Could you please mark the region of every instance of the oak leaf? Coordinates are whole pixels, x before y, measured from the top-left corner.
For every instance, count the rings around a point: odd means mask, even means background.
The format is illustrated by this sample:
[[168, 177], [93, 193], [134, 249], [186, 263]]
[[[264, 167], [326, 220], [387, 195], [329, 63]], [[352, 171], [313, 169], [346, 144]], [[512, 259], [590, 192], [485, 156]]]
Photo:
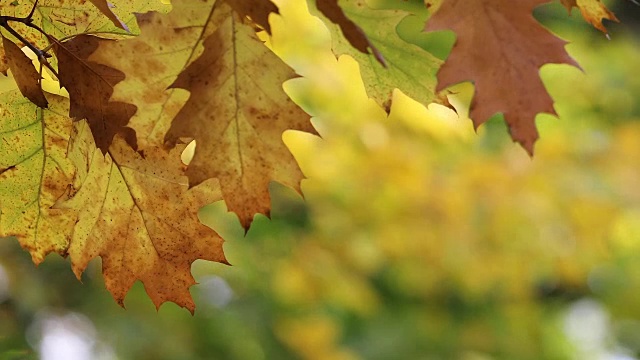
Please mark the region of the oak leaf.
[[282, 140], [282, 133], [289, 129], [315, 133], [308, 116], [288, 98], [281, 86], [283, 82], [295, 76], [294, 72], [266, 47], [257, 37], [252, 27], [238, 21], [226, 3], [220, 2], [214, 8], [214, 14], [207, 26], [215, 31], [203, 41], [204, 52], [181, 73], [171, 87], [190, 90], [189, 100], [176, 116], [166, 136], [168, 145], [174, 144], [182, 137], [194, 138], [197, 144], [194, 157], [187, 170], [191, 187], [209, 178], [219, 179], [223, 195], [229, 209], [237, 214], [244, 227], [248, 228], [256, 213], [269, 214], [270, 205], [269, 186], [270, 181], [277, 181], [300, 191], [300, 185], [303, 175], [296, 162]]
[[370, 55], [355, 49], [351, 43], [343, 37], [343, 32], [338, 25], [334, 24], [330, 21], [324, 21], [332, 33], [333, 49], [336, 54], [347, 54], [353, 57], [360, 65], [361, 75], [368, 95], [382, 105], [389, 106], [393, 90], [397, 88], [417, 101], [426, 104], [434, 100], [436, 83], [433, 77], [442, 62], [431, 54], [423, 49], [400, 38], [396, 30], [399, 23], [406, 17], [412, 15], [407, 11], [395, 9], [374, 9], [369, 6], [367, 1], [359, 0], [342, 0], [340, 6], [345, 15], [365, 33], [369, 42], [384, 56], [386, 67], [374, 60], [375, 55]]
[[32, 61], [19, 47], [2, 35], [2, 44], [8, 60], [8, 65], [11, 71], [21, 93], [39, 107], [46, 108], [48, 104], [40, 85], [40, 75], [33, 65]]
[[74, 210], [79, 214], [68, 250], [74, 272], [79, 279], [91, 259], [101, 255], [105, 284], [118, 303], [122, 305], [126, 294], [136, 280], [141, 280], [146, 290], [156, 307], [167, 301], [172, 301], [194, 312], [195, 307], [188, 288], [195, 283], [190, 271], [192, 262], [198, 259], [227, 263], [222, 248], [223, 241], [214, 231], [200, 223], [197, 214], [200, 207], [221, 199], [217, 184], [212, 180], [190, 189], [179, 156], [181, 147], [169, 153], [158, 147], [143, 149], [144, 157], [132, 149], [120, 135], [116, 135], [105, 156], [95, 147], [89, 127], [84, 122], [77, 122], [69, 156], [79, 170], [73, 185], [64, 197], [57, 201], [54, 208]]
[[98, 48], [90, 55], [89, 60], [118, 70], [126, 74], [126, 78], [115, 85], [111, 101], [130, 103], [136, 107], [135, 113], [131, 119], [128, 126], [134, 129], [140, 146], [163, 146], [164, 136], [175, 116], [187, 100], [186, 92], [182, 90], [167, 89], [192, 60], [201, 53], [199, 42], [212, 5], [198, 0], [183, 0], [166, 15], [156, 12], [135, 15], [141, 30], [140, 36], [119, 41], [100, 40]]
[[68, 90], [71, 104], [69, 115], [76, 120], [87, 119], [95, 138], [96, 146], [106, 153], [115, 135], [122, 134], [128, 143], [135, 148], [137, 146], [135, 131], [126, 126], [135, 111], [135, 105], [122, 102], [109, 101], [113, 91], [113, 86], [124, 79], [124, 73], [110, 67], [87, 60], [89, 56], [98, 47], [98, 38], [86, 35], [81, 35], [63, 43], [52, 38], [53, 48], [58, 60], [59, 83]]
[[584, 19], [602, 32], [607, 33], [607, 30], [602, 22], [605, 19], [617, 22], [619, 21], [613, 12], [612, 12], [599, 0], [561, 0], [561, 2], [567, 9], [570, 13], [573, 7], [579, 8]]
[[425, 31], [452, 30], [456, 33], [457, 39], [450, 55], [438, 73], [438, 91], [457, 83], [471, 81], [475, 82], [476, 93], [471, 103], [470, 115], [476, 128], [497, 113], [503, 113], [513, 140], [519, 142], [532, 156], [535, 141], [539, 136], [534, 122], [536, 114], [543, 112], [554, 114], [553, 102], [540, 79], [539, 70], [542, 65], [552, 63], [578, 65], [567, 53], [564, 48], [566, 42], [556, 37], [540, 25], [532, 15], [533, 8], [549, 0], [522, 0], [517, 2], [506, 0], [477, 0], [473, 1], [453, 0], [446, 0], [428, 22]]
[[[171, 147], [182, 138], [197, 139], [197, 144], [194, 157], [187, 170], [191, 187], [211, 177], [220, 179], [224, 198], [230, 210], [237, 213], [246, 229], [256, 213], [268, 214], [270, 206], [269, 181], [279, 181], [297, 189], [303, 176], [294, 159], [282, 141], [282, 132], [288, 129], [315, 132], [309, 121], [309, 117], [288, 98], [281, 87], [282, 82], [295, 76], [292, 70], [273, 54], [256, 36], [254, 28], [243, 20], [247, 13], [234, 14], [232, 10], [243, 4], [238, 2], [233, 8], [223, 1], [217, 3], [187, 0], [176, 5], [169, 15], [153, 13], [137, 15], [142, 32], [138, 38], [116, 42], [103, 41], [89, 59], [127, 73], [127, 78], [116, 87], [112, 100], [130, 102], [138, 108], [130, 123], [142, 145], [164, 143]], [[189, 100], [185, 104], [184, 91], [178, 89], [190, 90]]]
[[23, 97], [18, 90], [11, 90], [0, 95], [0, 114], [2, 118], [0, 126], [0, 237], [15, 235], [22, 246], [30, 252], [35, 263], [41, 263], [47, 254], [55, 252], [65, 256], [77, 216], [74, 211], [52, 208], [57, 199], [64, 194], [75, 173], [75, 167], [66, 157], [67, 149], [72, 123], [70, 118], [64, 114], [64, 103], [66, 99], [55, 96], [49, 96], [49, 109], [39, 108]]

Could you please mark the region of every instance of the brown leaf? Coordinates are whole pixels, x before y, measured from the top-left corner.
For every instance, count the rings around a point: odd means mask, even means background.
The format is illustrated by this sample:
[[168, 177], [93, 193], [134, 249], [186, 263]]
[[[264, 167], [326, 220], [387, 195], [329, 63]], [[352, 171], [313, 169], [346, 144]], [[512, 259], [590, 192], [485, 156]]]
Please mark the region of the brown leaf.
[[111, 20], [114, 25], [126, 31], [129, 31], [128, 27], [111, 11], [111, 7], [109, 3], [105, 0], [90, 0], [92, 4], [98, 8], [101, 12]]
[[383, 56], [380, 52], [368, 38], [364, 31], [344, 14], [343, 10], [338, 4], [338, 0], [316, 0], [316, 7], [325, 16], [334, 23], [339, 26], [344, 36], [353, 47], [365, 54], [372, 53], [378, 62], [384, 66], [387, 66]]
[[598, 29], [606, 34], [607, 30], [601, 21], [604, 19], [619, 22], [615, 14], [608, 9], [600, 0], [560, 0], [570, 13], [573, 7], [579, 8], [584, 19]]
[[14, 43], [10, 40], [2, 36], [4, 50], [7, 56], [8, 61], [8, 65], [11, 71], [21, 93], [36, 105], [42, 108], [46, 108], [48, 104], [40, 85], [40, 75], [33, 65], [31, 59]]
[[74, 272], [79, 279], [91, 259], [101, 256], [105, 285], [119, 304], [123, 305], [125, 296], [135, 281], [141, 280], [156, 307], [167, 301], [172, 301], [194, 312], [195, 307], [188, 288], [196, 283], [189, 269], [195, 260], [202, 259], [228, 264], [223, 252], [223, 241], [214, 231], [200, 223], [197, 213], [200, 207], [221, 199], [218, 185], [213, 179], [189, 190], [180, 157], [180, 147], [169, 153], [158, 147], [144, 149], [144, 158], [117, 135], [105, 156], [96, 148], [86, 122], [76, 122], [76, 132], [69, 156], [79, 169], [87, 168], [80, 172], [66, 197], [56, 203], [55, 208], [77, 210], [78, 218], [68, 251]]
[[281, 83], [295, 76], [294, 72], [259, 41], [251, 27], [237, 20], [228, 6], [222, 2], [214, 9], [218, 13], [207, 26], [217, 30], [204, 41], [204, 53], [181, 73], [172, 87], [190, 90], [189, 100], [175, 118], [165, 138], [169, 145], [175, 144], [182, 137], [194, 138], [197, 144], [194, 157], [187, 170], [191, 187], [209, 178], [219, 178], [224, 198], [229, 209], [237, 213], [244, 227], [248, 228], [255, 213], [268, 214], [270, 209], [269, 182], [277, 181], [297, 189], [303, 176], [295, 160], [282, 141], [282, 134], [287, 128], [315, 133], [307, 115], [289, 99], [282, 89]]
[[94, 37], [86, 35], [80, 35], [67, 42], [62, 43], [52, 38], [53, 45], [58, 61], [60, 83], [68, 90], [71, 102], [70, 116], [76, 120], [87, 119], [93, 133], [97, 147], [106, 153], [113, 138], [117, 134], [121, 134], [132, 147], [137, 147], [135, 131], [126, 126], [136, 110], [135, 106], [127, 103], [110, 101], [114, 86], [125, 78], [123, 73], [110, 67], [86, 60], [89, 56], [98, 47], [98, 40]]
[[475, 82], [476, 94], [472, 101], [470, 115], [476, 128], [493, 115], [500, 112], [504, 114], [512, 138], [523, 146], [532, 156], [535, 141], [539, 136], [534, 122], [536, 114], [543, 112], [554, 114], [553, 101], [545, 89], [539, 75], [539, 70], [542, 65], [549, 63], [563, 63], [578, 66], [563, 48], [566, 42], [556, 37], [540, 25], [532, 15], [533, 9], [538, 5], [548, 2], [548, 0], [477, 0], [473, 1], [455, 0], [445, 0], [441, 6], [426, 25], [425, 31], [452, 30], [457, 34], [457, 40], [451, 53], [438, 73], [437, 92], [456, 83], [471, 81]]

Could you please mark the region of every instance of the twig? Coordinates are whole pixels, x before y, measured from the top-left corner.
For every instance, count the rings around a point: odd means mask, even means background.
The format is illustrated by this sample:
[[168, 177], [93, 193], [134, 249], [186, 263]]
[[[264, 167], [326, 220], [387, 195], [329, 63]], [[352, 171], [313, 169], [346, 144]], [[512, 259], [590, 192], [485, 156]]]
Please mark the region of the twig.
[[34, 13], [37, 6], [38, 0], [35, 0], [32, 9], [28, 15], [24, 17], [19, 17], [0, 15], [0, 26], [7, 30], [11, 34], [15, 37], [37, 55], [39, 60], [42, 59], [50, 58], [51, 55], [42, 50], [38, 49], [35, 45], [25, 39], [22, 35], [12, 28], [9, 22], [11, 21], [15, 22], [19, 22], [27, 26], [36, 30], [42, 34], [46, 36], [48, 34], [38, 26], [34, 24], [32, 18]]

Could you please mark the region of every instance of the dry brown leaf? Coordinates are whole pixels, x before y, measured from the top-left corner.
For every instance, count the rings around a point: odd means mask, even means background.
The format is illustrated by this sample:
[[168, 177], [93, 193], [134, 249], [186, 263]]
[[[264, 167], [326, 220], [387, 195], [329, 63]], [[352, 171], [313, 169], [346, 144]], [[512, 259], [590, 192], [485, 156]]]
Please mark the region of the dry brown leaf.
[[564, 48], [566, 42], [556, 37], [538, 23], [532, 15], [533, 8], [549, 0], [476, 0], [472, 1], [456, 0], [449, 0], [444, 2], [425, 27], [425, 31], [452, 30], [457, 34], [457, 39], [450, 55], [438, 73], [437, 92], [456, 83], [471, 81], [475, 83], [476, 92], [471, 105], [470, 115], [476, 128], [497, 113], [503, 113], [512, 138], [523, 146], [532, 156], [535, 142], [539, 137], [535, 124], [535, 116], [542, 112], [554, 114], [553, 102], [540, 79], [539, 70], [542, 65], [552, 63], [578, 65], [567, 53]]
[[8, 65], [21, 93], [27, 98], [41, 108], [46, 108], [48, 103], [41, 88], [40, 81], [41, 76], [35, 68], [31, 60], [17, 45], [10, 40], [2, 36], [3, 42], [3, 47], [8, 59]]
[[307, 115], [289, 99], [282, 88], [282, 83], [295, 76], [294, 72], [275, 55], [262, 44], [251, 27], [239, 21], [225, 3], [218, 3], [214, 11], [218, 13], [207, 26], [216, 31], [204, 41], [204, 52], [182, 72], [172, 87], [190, 90], [189, 100], [175, 118], [165, 140], [170, 146], [183, 137], [195, 139], [197, 143], [194, 157], [187, 170], [191, 187], [209, 178], [219, 179], [225, 201], [229, 209], [237, 213], [244, 227], [248, 228], [256, 213], [269, 214], [270, 205], [269, 186], [270, 181], [277, 181], [298, 190], [303, 175], [296, 162], [282, 140], [282, 133], [289, 129], [305, 131], [315, 133]]
[[121, 134], [132, 147], [137, 147], [135, 131], [126, 126], [136, 110], [136, 106], [127, 103], [110, 101], [114, 86], [125, 78], [124, 73], [110, 67], [86, 60], [90, 54], [94, 52], [98, 45], [98, 38], [86, 35], [81, 35], [63, 43], [52, 38], [54, 50], [58, 59], [59, 75], [60, 84], [68, 90], [71, 103], [70, 116], [76, 120], [87, 119], [93, 133], [97, 147], [106, 153], [113, 138], [117, 134]]

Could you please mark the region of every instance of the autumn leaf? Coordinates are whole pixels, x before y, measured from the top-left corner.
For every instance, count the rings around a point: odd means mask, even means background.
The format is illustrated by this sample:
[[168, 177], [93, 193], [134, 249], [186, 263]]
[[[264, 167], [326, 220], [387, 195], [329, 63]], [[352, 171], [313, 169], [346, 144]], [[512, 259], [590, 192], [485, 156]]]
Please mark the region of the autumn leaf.
[[[307, 116], [284, 93], [280, 84], [296, 75], [285, 64], [269, 51], [256, 36], [253, 27], [238, 19], [232, 12], [228, 5], [222, 2], [215, 6], [198, 1], [185, 1], [167, 15], [151, 13], [137, 16], [143, 33], [138, 38], [116, 42], [103, 41], [89, 59], [126, 72], [128, 76], [115, 90], [112, 100], [131, 102], [138, 108], [130, 123], [142, 144], [160, 144], [167, 140], [170, 145], [175, 144], [180, 137], [196, 138], [197, 145], [194, 158], [187, 171], [192, 186], [212, 177], [219, 179], [229, 209], [237, 213], [246, 228], [256, 213], [268, 214], [270, 206], [268, 187], [270, 181], [278, 181], [298, 189], [302, 174], [281, 138], [283, 130], [294, 129], [314, 132]], [[187, 104], [183, 89], [189, 90], [191, 94]], [[262, 76], [251, 76], [257, 72]], [[214, 46], [214, 40], [221, 43]]]
[[190, 90], [189, 100], [176, 116], [166, 137], [168, 144], [175, 144], [179, 138], [187, 137], [197, 140], [194, 157], [187, 170], [190, 185], [196, 185], [209, 178], [219, 179], [224, 198], [229, 209], [237, 214], [246, 230], [256, 213], [268, 214], [270, 209], [269, 182], [277, 181], [300, 191], [299, 184], [303, 176], [295, 160], [282, 140], [282, 133], [289, 129], [315, 133], [308, 116], [291, 101], [282, 89], [281, 83], [295, 76], [291, 69], [262, 44], [251, 27], [237, 20], [225, 3], [216, 3], [212, 20], [206, 27], [216, 29], [204, 42], [204, 53], [184, 70], [170, 87]]
[[329, 21], [325, 21], [332, 34], [334, 52], [338, 54], [347, 54], [356, 59], [361, 66], [360, 70], [368, 95], [382, 105], [389, 106], [393, 89], [399, 89], [412, 98], [424, 104], [432, 102], [435, 96], [435, 86], [434, 75], [440, 65], [441, 61], [428, 52], [417, 46], [401, 39], [396, 30], [400, 21], [411, 14], [403, 10], [375, 9], [369, 7], [366, 1], [358, 0], [342, 0], [340, 6], [345, 15], [365, 33], [370, 43], [376, 48], [385, 59], [386, 67], [380, 65], [373, 55], [369, 55], [355, 49], [344, 37], [340, 26], [333, 24]]
[[579, 8], [584, 19], [602, 32], [607, 33], [607, 30], [601, 21], [604, 19], [619, 22], [615, 14], [608, 9], [600, 0], [560, 0], [570, 13], [573, 7]]
[[140, 146], [163, 146], [164, 136], [175, 116], [187, 100], [187, 93], [182, 90], [167, 89], [192, 59], [198, 56], [201, 51], [198, 46], [205, 23], [211, 10], [211, 6], [198, 0], [184, 0], [167, 15], [155, 12], [136, 15], [141, 31], [141, 36], [119, 41], [100, 40], [98, 48], [90, 55], [89, 60], [116, 69], [126, 74], [126, 78], [115, 85], [111, 101], [131, 103], [137, 108], [128, 125], [136, 131], [137, 139]]
[[369, 39], [362, 29], [351, 20], [347, 18], [342, 9], [338, 4], [338, 0], [316, 0], [316, 6], [320, 12], [335, 24], [339, 26], [346, 40], [356, 49], [365, 54], [369, 54], [369, 50], [382, 65], [386, 68], [386, 63], [383, 56]]
[[124, 79], [124, 74], [118, 70], [86, 60], [89, 56], [98, 47], [98, 38], [86, 35], [81, 35], [63, 43], [53, 39], [53, 48], [58, 60], [59, 83], [68, 90], [71, 103], [70, 116], [76, 120], [87, 119], [94, 135], [96, 144], [102, 151], [106, 153], [115, 135], [122, 134], [126, 141], [135, 148], [137, 145], [135, 131], [126, 126], [135, 111], [135, 106], [129, 103], [109, 101], [113, 91], [113, 86]]
[[68, 193], [55, 204], [55, 209], [68, 209], [76, 211], [78, 215], [68, 252], [74, 272], [79, 279], [91, 259], [101, 255], [106, 286], [118, 303], [122, 305], [126, 294], [136, 280], [141, 280], [156, 307], [167, 301], [172, 301], [194, 312], [195, 306], [188, 290], [195, 282], [190, 272], [192, 262], [198, 259], [227, 263], [222, 248], [223, 241], [214, 231], [200, 223], [197, 214], [200, 207], [221, 199], [217, 184], [213, 179], [190, 189], [179, 157], [180, 147], [169, 153], [158, 147], [143, 149], [144, 157], [130, 147], [120, 135], [116, 135], [106, 155], [96, 148], [89, 128], [85, 122], [77, 122], [69, 157], [80, 171]]
[[63, 103], [66, 99], [54, 96], [49, 97], [49, 109], [41, 109], [22, 96], [18, 90], [11, 90], [0, 95], [0, 167], [0, 233], [2, 237], [14, 235], [18, 238], [23, 248], [28, 249], [35, 263], [41, 263], [49, 252], [55, 252], [65, 256], [76, 217], [74, 211], [50, 208], [63, 194], [75, 173], [74, 165], [65, 157], [72, 124], [70, 118], [65, 115]]
[[3, 47], [8, 57], [8, 64], [19, 89], [21, 93], [39, 107], [46, 108], [48, 104], [40, 85], [40, 75], [33, 65], [31, 59], [15, 44], [2, 35]]
[[459, 0], [445, 0], [426, 25], [425, 31], [452, 30], [456, 33], [457, 39], [452, 52], [438, 73], [438, 91], [454, 84], [466, 81], [474, 81], [476, 92], [471, 104], [470, 115], [476, 128], [497, 113], [503, 113], [513, 140], [519, 142], [532, 156], [535, 141], [539, 138], [535, 123], [535, 115], [542, 112], [554, 114], [553, 101], [545, 89], [539, 75], [539, 70], [542, 65], [549, 63], [562, 63], [578, 66], [576, 62], [567, 54], [564, 48], [566, 42], [556, 37], [540, 25], [532, 15], [533, 8], [549, 0], [524, 0], [516, 2], [505, 0], [479, 0], [471, 2]]

